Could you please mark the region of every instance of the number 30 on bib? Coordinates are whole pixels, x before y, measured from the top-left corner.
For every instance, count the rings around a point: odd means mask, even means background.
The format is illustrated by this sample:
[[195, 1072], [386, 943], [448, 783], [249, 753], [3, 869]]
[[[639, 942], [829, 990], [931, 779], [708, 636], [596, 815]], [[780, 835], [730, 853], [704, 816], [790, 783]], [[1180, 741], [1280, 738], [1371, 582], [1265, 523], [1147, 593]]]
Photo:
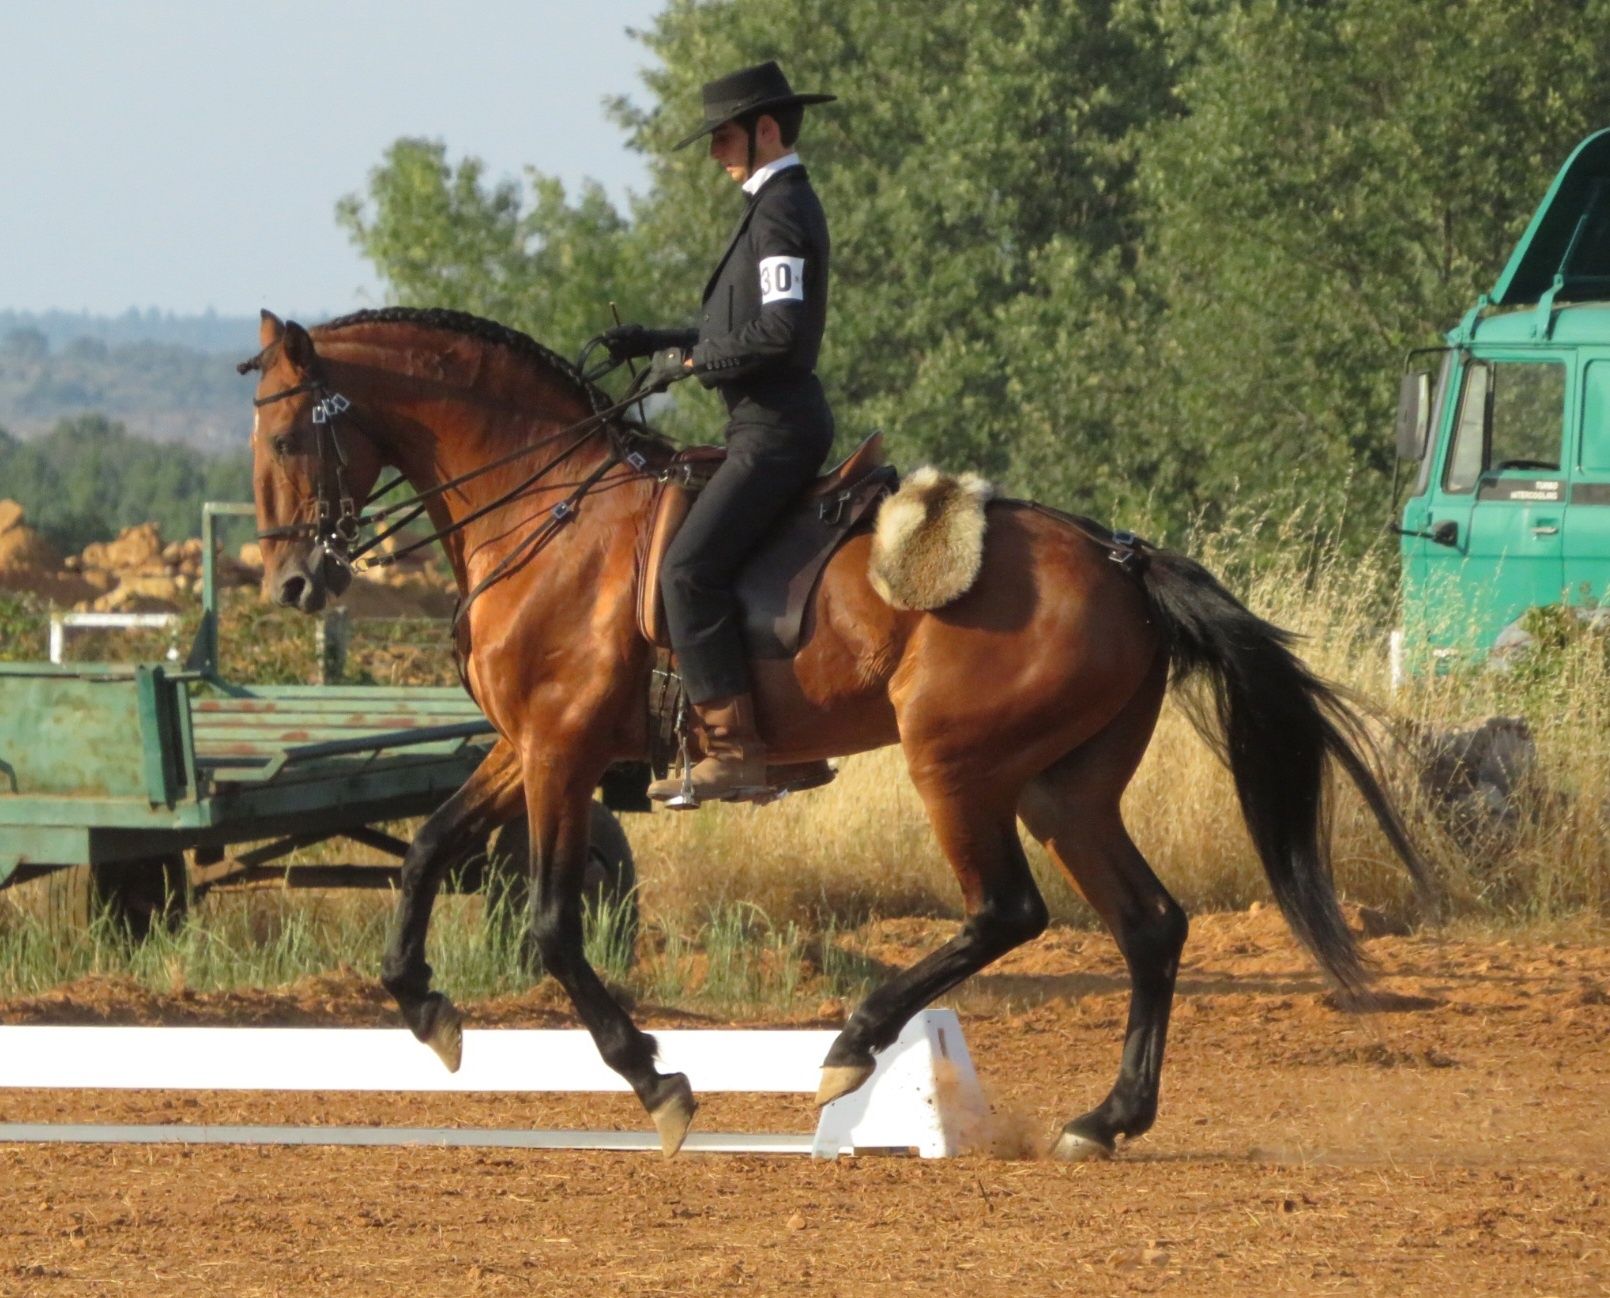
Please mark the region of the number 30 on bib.
[[804, 288], [803, 279], [805, 262], [803, 258], [787, 256], [769, 256], [761, 259], [759, 265], [761, 300], [762, 305], [779, 301], [804, 301]]

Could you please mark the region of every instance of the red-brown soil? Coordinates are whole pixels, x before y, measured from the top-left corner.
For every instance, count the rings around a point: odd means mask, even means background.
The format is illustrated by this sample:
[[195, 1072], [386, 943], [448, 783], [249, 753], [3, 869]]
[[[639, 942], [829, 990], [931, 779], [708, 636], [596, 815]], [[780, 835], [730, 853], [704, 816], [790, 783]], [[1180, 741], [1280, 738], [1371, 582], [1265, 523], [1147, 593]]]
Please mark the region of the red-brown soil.
[[[940, 1162], [872, 1156], [826, 1163], [784, 1158], [436, 1150], [0, 1147], [0, 1293], [36, 1295], [709, 1294], [1175, 1294], [1594, 1295], [1610, 1292], [1610, 945], [1591, 932], [1556, 940], [1379, 936], [1366, 943], [1381, 970], [1379, 1003], [1360, 1013], [1341, 1010], [1270, 912], [1199, 919], [1187, 950], [1158, 1127], [1108, 1163], [1065, 1166], [1033, 1157], [1063, 1121], [1100, 1099], [1113, 1078], [1126, 1006], [1122, 970], [1106, 937], [1059, 929], [959, 998], [969, 1045], [997, 1109], [996, 1153]], [[627, 1099], [23, 1092], [0, 1096], [5, 1121], [286, 1122], [644, 1127]], [[6, 1022], [391, 1022], [384, 1000], [359, 980], [338, 974], [273, 994], [159, 997], [98, 980], [0, 1006]], [[712, 1097], [699, 1114], [706, 1130], [809, 1129], [805, 1097]], [[468, 1008], [475, 1025], [564, 1023], [549, 989]], [[940, 931], [929, 921], [888, 921], [858, 936], [877, 960], [907, 959]], [[641, 1007], [645, 1022], [688, 1021]]]

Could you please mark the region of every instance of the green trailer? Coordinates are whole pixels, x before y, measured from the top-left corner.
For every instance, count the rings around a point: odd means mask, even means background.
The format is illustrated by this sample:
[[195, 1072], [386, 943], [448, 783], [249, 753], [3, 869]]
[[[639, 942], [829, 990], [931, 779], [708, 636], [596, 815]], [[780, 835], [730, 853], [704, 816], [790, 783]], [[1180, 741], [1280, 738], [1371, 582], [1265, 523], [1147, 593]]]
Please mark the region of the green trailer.
[[[208, 504], [203, 517], [203, 615], [194, 650], [182, 670], [167, 664], [0, 664], [0, 887], [46, 875], [53, 908], [81, 920], [98, 905], [112, 905], [133, 927], [209, 888], [270, 880], [298, 887], [394, 886], [400, 866], [351, 863], [288, 864], [287, 856], [326, 840], [346, 840], [399, 859], [408, 846], [385, 827], [391, 822], [429, 814], [467, 779], [495, 742], [491, 725], [458, 687], [386, 687], [362, 685], [255, 685], [223, 680], [218, 671], [219, 610], [213, 561], [216, 519], [251, 512], [251, 506]], [[594, 863], [598, 885], [621, 893], [632, 887], [630, 848], [608, 808], [599, 804], [593, 821]], [[614, 771], [608, 790], [616, 807], [641, 807], [635, 786], [647, 773]], [[505, 829], [506, 855], [524, 854], [513, 844], [523, 827]], [[460, 882], [479, 885], [474, 869]]]
[[1505, 627], [1538, 605], [1601, 605], [1610, 595], [1610, 130], [1584, 139], [1563, 165], [1498, 279], [1446, 336], [1445, 346], [1412, 353], [1399, 397], [1397, 453], [1415, 466], [1413, 484], [1400, 518], [1403, 594], [1402, 661], [1410, 672], [1481, 659]]

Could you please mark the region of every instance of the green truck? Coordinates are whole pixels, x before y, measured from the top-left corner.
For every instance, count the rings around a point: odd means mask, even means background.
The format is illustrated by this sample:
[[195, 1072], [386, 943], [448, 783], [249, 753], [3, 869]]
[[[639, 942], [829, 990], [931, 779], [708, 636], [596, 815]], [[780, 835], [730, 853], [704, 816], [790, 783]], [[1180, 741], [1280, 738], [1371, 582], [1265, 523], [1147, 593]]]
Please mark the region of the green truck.
[[1395, 647], [1407, 672], [1420, 672], [1483, 659], [1503, 629], [1534, 607], [1560, 604], [1599, 605], [1610, 596], [1610, 129], [1582, 140], [1556, 176], [1499, 278], [1446, 336], [1445, 346], [1412, 353], [1400, 393], [1396, 431], [1398, 455], [1415, 466], [1410, 494], [1400, 516], [1403, 622]]

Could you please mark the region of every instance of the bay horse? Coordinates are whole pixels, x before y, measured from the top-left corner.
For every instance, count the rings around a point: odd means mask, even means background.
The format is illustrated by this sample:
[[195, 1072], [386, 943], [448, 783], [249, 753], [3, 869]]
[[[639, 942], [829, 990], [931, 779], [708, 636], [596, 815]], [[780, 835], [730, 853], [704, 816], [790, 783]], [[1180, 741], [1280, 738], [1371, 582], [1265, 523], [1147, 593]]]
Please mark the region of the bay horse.
[[[1074, 520], [1026, 501], [991, 500], [982, 570], [970, 592], [932, 613], [896, 610], [868, 582], [869, 535], [854, 531], [822, 572], [796, 658], [755, 664], [756, 698], [770, 761], [792, 764], [898, 744], [966, 906], [956, 936], [876, 988], [849, 1017], [824, 1060], [819, 1105], [856, 1089], [915, 1012], [1045, 928], [1049, 919], [1016, 831], [1019, 818], [1112, 932], [1130, 973], [1132, 995], [1117, 1080], [1102, 1103], [1065, 1124], [1051, 1152], [1066, 1159], [1104, 1156], [1154, 1124], [1168, 1019], [1188, 920], [1129, 837], [1119, 804], [1151, 738], [1167, 688], [1197, 677], [1207, 689], [1197, 725], [1229, 765], [1256, 851], [1289, 926], [1342, 988], [1359, 988], [1368, 973], [1339, 909], [1330, 870], [1325, 799], [1332, 765], [1356, 784], [1398, 857], [1422, 887], [1427, 875], [1380, 780], [1351, 706], [1292, 653], [1289, 634], [1255, 616], [1193, 559], [1134, 542], [1127, 563]], [[267, 592], [282, 605], [313, 613], [343, 581], [339, 549], [357, 534], [362, 504], [388, 465], [422, 497], [468, 605], [456, 627], [465, 682], [499, 735], [483, 765], [422, 827], [407, 853], [381, 977], [411, 1030], [455, 1069], [461, 1056], [461, 1014], [432, 983], [424, 942], [434, 898], [446, 872], [522, 809], [529, 818], [535, 945], [609, 1065], [627, 1080], [654, 1121], [667, 1155], [679, 1149], [697, 1106], [685, 1075], [659, 1072], [654, 1047], [583, 958], [581, 900], [591, 797], [610, 764], [647, 756], [650, 651], [634, 619], [636, 549], [667, 443], [593, 415], [601, 395], [568, 363], [522, 334], [460, 312], [396, 308], [355, 313], [309, 330], [263, 312], [259, 353], [238, 368], [259, 375], [251, 450]]]

